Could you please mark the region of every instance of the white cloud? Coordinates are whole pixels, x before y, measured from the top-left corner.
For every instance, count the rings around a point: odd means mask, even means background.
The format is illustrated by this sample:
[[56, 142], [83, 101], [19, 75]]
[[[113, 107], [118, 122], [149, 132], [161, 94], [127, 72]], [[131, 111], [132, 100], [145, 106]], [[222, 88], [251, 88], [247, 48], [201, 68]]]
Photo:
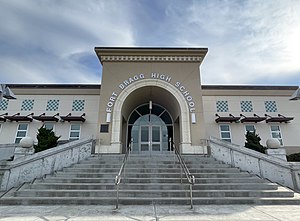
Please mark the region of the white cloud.
[[[127, 0], [91, 0], [87, 1], [55, 0], [36, 1], [32, 0], [11, 0], [0, 3], [0, 67], [1, 81], [9, 83], [78, 83], [99, 82], [101, 68], [93, 49], [97, 46], [167, 46], [209, 47], [209, 52], [202, 66], [202, 83], [207, 84], [253, 84], [270, 82], [279, 84], [287, 79], [293, 79], [300, 71], [300, 28], [300, 2], [295, 0], [283, 0], [219, 1], [190, 1], [180, 0], [166, 1], [155, 0], [151, 1]], [[291, 80], [290, 84], [300, 84]]]

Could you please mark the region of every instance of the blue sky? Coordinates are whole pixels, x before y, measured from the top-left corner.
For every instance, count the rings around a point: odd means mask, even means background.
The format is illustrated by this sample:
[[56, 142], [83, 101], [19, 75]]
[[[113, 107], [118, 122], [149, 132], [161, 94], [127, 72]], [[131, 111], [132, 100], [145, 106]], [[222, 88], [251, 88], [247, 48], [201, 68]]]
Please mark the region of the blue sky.
[[300, 1], [294, 0], [157, 0], [0, 0], [0, 83], [70, 83], [99, 84], [101, 79], [101, 66], [94, 51], [94, 47], [112, 46], [207, 47], [209, 51], [201, 67], [201, 78], [203, 84], [225, 84], [300, 85]]

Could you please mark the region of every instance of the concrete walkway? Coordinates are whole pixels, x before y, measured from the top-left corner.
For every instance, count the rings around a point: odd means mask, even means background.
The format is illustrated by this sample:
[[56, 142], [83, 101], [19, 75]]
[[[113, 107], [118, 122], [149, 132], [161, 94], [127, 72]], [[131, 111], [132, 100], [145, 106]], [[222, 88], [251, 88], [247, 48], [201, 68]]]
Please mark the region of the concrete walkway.
[[109, 221], [118, 221], [123, 220], [138, 221], [142, 220], [153, 221], [165, 221], [176, 220], [180, 221], [189, 220], [214, 221], [226, 220], [235, 221], [251, 221], [255, 220], [272, 221], [300, 221], [300, 206], [292, 206], [288, 205], [280, 206], [264, 206], [242, 205], [225, 205], [217, 206], [213, 205], [195, 206], [192, 211], [188, 206], [172, 206], [160, 205], [138, 206], [123, 206], [121, 205], [119, 210], [115, 210], [113, 206], [61, 206], [0, 206], [0, 221], [69, 221], [94, 221], [98, 220]]

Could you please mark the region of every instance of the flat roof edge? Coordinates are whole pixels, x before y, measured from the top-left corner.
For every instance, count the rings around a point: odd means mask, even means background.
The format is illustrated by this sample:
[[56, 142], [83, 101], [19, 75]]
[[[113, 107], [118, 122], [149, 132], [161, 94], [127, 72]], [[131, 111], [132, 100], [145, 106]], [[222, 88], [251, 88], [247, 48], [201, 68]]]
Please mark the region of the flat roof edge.
[[207, 90], [296, 90], [300, 87], [298, 86], [289, 86], [281, 85], [283, 86], [277, 85], [278, 86], [266, 85], [201, 85], [202, 89]]

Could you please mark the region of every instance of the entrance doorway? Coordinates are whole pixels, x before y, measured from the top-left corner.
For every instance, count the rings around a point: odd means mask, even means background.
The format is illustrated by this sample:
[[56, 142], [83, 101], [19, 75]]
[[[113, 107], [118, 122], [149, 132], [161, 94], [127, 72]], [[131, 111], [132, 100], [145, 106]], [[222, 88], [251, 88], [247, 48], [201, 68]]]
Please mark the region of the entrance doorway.
[[145, 154], [159, 153], [171, 151], [170, 150], [168, 139], [173, 139], [173, 123], [172, 119], [166, 109], [156, 104], [153, 104], [151, 109], [149, 109], [149, 104], [144, 104], [135, 109], [132, 113], [129, 120], [128, 127], [128, 144], [132, 138], [133, 141], [132, 152], [136, 153]]

